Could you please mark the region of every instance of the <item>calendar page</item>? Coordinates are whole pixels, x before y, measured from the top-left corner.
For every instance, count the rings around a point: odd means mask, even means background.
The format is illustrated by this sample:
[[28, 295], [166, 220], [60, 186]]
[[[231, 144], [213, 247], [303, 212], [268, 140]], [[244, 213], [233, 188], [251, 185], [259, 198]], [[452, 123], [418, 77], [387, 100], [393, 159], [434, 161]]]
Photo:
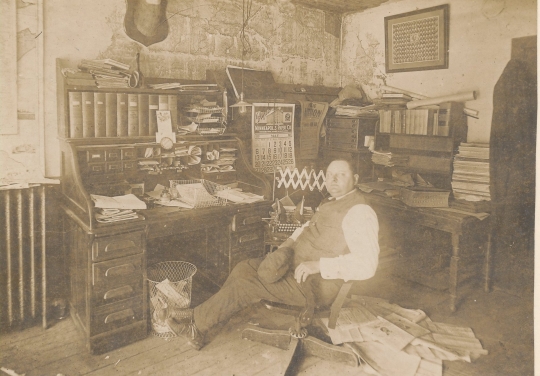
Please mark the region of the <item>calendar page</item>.
[[291, 170], [295, 168], [294, 145], [294, 104], [270, 103], [255, 103], [252, 112], [252, 158], [253, 166], [257, 171], [265, 173], [273, 173], [280, 166], [283, 170], [288, 166]]

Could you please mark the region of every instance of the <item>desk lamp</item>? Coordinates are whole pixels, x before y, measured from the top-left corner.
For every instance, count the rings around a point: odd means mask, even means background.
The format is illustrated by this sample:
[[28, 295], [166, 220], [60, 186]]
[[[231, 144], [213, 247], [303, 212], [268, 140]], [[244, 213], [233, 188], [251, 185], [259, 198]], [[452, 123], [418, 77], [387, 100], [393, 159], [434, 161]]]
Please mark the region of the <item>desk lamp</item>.
[[246, 0], [242, 0], [242, 27], [240, 35], [242, 44], [241, 73], [241, 91], [239, 97], [239, 101], [233, 105], [229, 106], [232, 108], [239, 108], [239, 114], [245, 114], [247, 110], [247, 107], [252, 107], [252, 104], [244, 100], [244, 58], [246, 51], [245, 45], [247, 41], [245, 35], [245, 28], [249, 20], [249, 16], [251, 9], [251, 0], [248, 0], [247, 11], [247, 17], [246, 14]]

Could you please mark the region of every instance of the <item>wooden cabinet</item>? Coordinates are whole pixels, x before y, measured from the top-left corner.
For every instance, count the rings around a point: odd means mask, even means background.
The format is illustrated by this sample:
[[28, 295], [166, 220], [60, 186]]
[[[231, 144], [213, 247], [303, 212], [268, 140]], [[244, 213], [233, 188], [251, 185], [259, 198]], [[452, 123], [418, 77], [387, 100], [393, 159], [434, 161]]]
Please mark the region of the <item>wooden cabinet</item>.
[[[246, 159], [242, 142], [232, 134], [185, 135], [177, 137], [177, 143], [167, 150], [156, 144], [154, 136], [71, 137], [70, 126], [69, 92], [101, 91], [96, 88], [79, 88], [59, 83], [59, 127], [62, 175], [61, 186], [62, 197], [61, 206], [64, 216], [64, 245], [69, 267], [70, 291], [70, 314], [83, 334], [88, 348], [95, 353], [105, 352], [146, 337], [148, 328], [148, 304], [146, 272], [149, 261], [181, 260], [194, 262], [198, 270], [197, 279], [201, 275], [217, 286], [222, 284], [234, 266], [243, 259], [262, 255], [264, 250], [263, 217], [267, 217], [271, 202], [271, 187], [266, 178], [252, 169]], [[191, 209], [183, 209], [158, 206], [148, 202], [148, 209], [138, 211], [138, 219], [109, 223], [98, 223], [91, 194], [111, 196], [122, 195], [130, 192], [142, 196], [143, 190], [150, 191], [158, 184], [169, 187], [172, 181], [202, 179], [264, 196], [265, 200], [249, 204], [232, 204]], [[214, 100], [222, 93], [174, 93], [179, 112], [185, 103], [192, 103], [194, 97]], [[119, 94], [142, 93], [153, 96], [159, 92], [146, 89], [126, 89], [126, 93], [116, 90]]]
[[327, 116], [326, 121], [326, 140], [322, 147], [323, 169], [334, 159], [343, 158], [351, 161], [355, 164], [361, 178], [361, 180], [367, 180], [371, 178], [372, 171], [371, 160], [371, 154], [367, 147], [364, 146], [365, 136], [374, 136], [378, 118], [378, 114], [367, 114], [356, 117]]

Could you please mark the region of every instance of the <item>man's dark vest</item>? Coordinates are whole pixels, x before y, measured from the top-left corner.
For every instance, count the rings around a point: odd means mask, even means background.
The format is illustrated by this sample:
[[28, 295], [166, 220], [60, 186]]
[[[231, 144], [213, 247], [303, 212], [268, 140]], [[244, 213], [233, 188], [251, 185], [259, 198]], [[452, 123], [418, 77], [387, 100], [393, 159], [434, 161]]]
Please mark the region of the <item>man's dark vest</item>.
[[322, 201], [317, 211], [313, 216], [308, 227], [305, 228], [297, 239], [294, 244], [294, 268], [304, 261], [316, 261], [323, 257], [335, 257], [346, 254], [350, 252], [345, 239], [342, 227], [343, 218], [352, 207], [359, 204], [368, 204], [363, 196], [357, 189], [355, 191], [338, 200], [332, 199], [326, 199]]

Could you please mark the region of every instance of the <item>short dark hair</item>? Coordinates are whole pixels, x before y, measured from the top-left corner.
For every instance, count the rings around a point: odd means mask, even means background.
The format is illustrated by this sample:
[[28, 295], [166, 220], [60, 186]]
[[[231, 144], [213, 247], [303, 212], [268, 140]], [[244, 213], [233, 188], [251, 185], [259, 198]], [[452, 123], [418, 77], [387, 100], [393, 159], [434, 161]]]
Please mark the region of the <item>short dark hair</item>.
[[332, 160], [331, 162], [338, 161], [342, 161], [347, 163], [352, 174], [354, 175], [358, 174], [358, 172], [357, 163], [348, 158], [343, 157], [339, 157]]

